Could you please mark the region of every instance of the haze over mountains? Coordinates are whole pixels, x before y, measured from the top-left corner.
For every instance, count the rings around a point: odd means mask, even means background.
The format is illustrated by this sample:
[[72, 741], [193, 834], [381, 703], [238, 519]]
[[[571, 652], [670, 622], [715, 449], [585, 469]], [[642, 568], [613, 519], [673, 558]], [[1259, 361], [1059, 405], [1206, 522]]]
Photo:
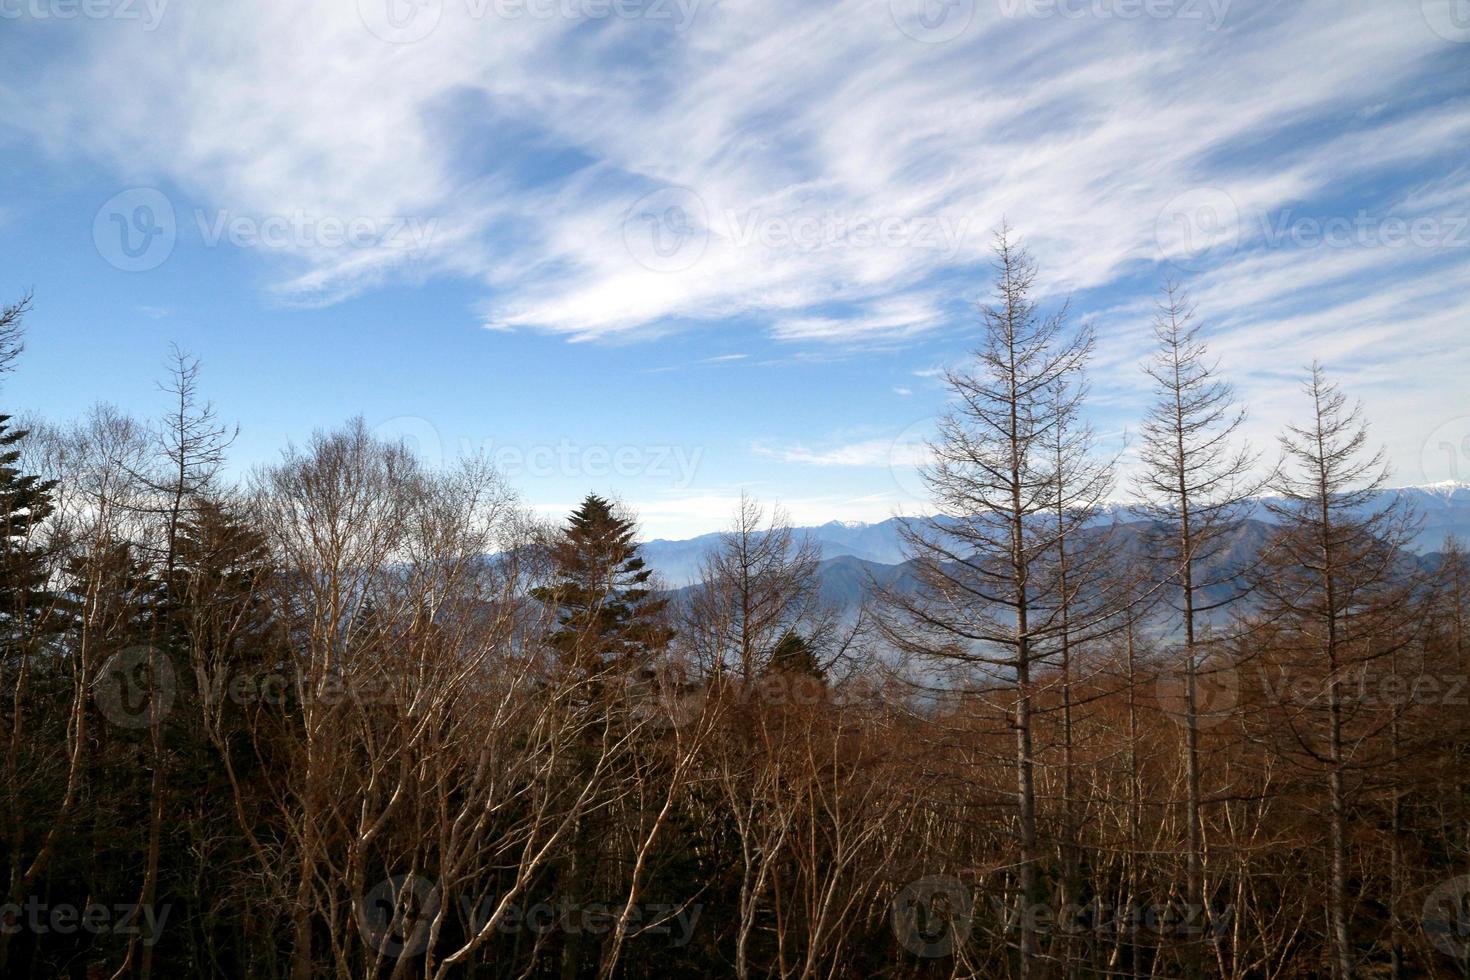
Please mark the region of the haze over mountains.
[[[903, 526], [923, 518], [896, 517], [877, 523], [831, 521], [822, 525], [796, 528], [797, 533], [807, 535], [821, 547], [823, 590], [828, 600], [843, 606], [856, 601], [869, 574], [881, 582], [891, 582], [904, 576]], [[1470, 542], [1470, 483], [1448, 482], [1383, 490], [1374, 506], [1395, 495], [1420, 516], [1421, 524], [1413, 545], [1422, 555], [1438, 551], [1451, 533]], [[702, 556], [719, 545], [720, 533], [711, 533], [684, 540], [652, 539], [641, 546], [644, 558], [671, 588], [680, 589], [697, 581]], [[1259, 526], [1243, 529], [1241, 547], [1249, 547], [1254, 540], [1263, 537], [1270, 517], [1266, 504], [1271, 498], [1261, 497], [1247, 517]], [[1130, 524], [1140, 519], [1130, 504], [1117, 504], [1099, 517], [1099, 523]]]

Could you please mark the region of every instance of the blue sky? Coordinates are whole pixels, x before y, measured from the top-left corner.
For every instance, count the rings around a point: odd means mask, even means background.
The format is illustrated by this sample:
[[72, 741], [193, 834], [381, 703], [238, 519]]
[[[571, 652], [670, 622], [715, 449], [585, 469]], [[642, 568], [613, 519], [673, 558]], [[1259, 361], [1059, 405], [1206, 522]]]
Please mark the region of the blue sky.
[[1153, 298], [1166, 277], [1189, 287], [1224, 365], [1251, 409], [1250, 436], [1262, 446], [1302, 407], [1295, 382], [1315, 355], [1364, 403], [1402, 484], [1470, 477], [1470, 10], [1462, 0], [1260, 4], [1236, 0], [904, 0], [800, 4], [759, 0], [375, 0], [227, 5], [161, 0], [0, 0], [0, 235], [6, 259], [0, 297], [35, 288], [28, 354], [4, 391], [5, 408], [71, 419], [101, 400], [145, 416], [161, 409], [153, 384], [172, 340], [199, 356], [217, 409], [243, 427], [232, 465], [240, 471], [356, 413], [436, 459], [485, 450], [532, 505], [555, 513], [593, 489], [623, 497], [655, 536], [683, 537], [723, 526], [741, 489], [784, 504], [796, 521], [871, 520], [924, 509], [910, 463], [945, 395], [937, 369], [963, 361], [987, 284], [990, 235], [1003, 216], [1037, 256], [1046, 304], [1065, 301], [1100, 334], [1094, 381], [1096, 423], [1118, 445], [1143, 408], [1140, 374]]

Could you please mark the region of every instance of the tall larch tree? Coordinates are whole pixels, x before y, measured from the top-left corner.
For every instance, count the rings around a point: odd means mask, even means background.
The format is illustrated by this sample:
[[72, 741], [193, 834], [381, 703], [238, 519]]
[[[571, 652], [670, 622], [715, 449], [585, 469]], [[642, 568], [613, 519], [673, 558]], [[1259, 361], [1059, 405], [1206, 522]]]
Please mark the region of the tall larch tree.
[[[1243, 591], [1233, 587], [1242, 571], [1227, 560], [1247, 512], [1248, 499], [1264, 485], [1254, 475], [1259, 460], [1239, 437], [1246, 417], [1232, 386], [1223, 380], [1201, 334], [1202, 325], [1184, 291], [1173, 283], [1167, 285], [1153, 324], [1155, 356], [1144, 366], [1153, 386], [1154, 401], [1141, 426], [1138, 468], [1134, 486], [1141, 510], [1152, 526], [1146, 549], [1162, 577], [1177, 587], [1171, 593], [1183, 642], [1178, 655], [1183, 672], [1183, 722], [1185, 734], [1186, 905], [1199, 910], [1209, 906], [1204, 890], [1203, 802], [1201, 784], [1199, 679], [1208, 653], [1203, 628], [1210, 613], [1241, 598]], [[1192, 950], [1185, 963], [1192, 977], [1199, 975], [1201, 950]]]
[[1280, 702], [1275, 724], [1285, 756], [1319, 781], [1328, 830], [1326, 914], [1334, 977], [1343, 980], [1359, 975], [1349, 882], [1351, 809], [1356, 795], [1375, 771], [1390, 764], [1383, 738], [1394, 717], [1395, 706], [1359, 692], [1411, 639], [1418, 579], [1406, 557], [1416, 529], [1415, 517], [1393, 497], [1380, 495], [1387, 473], [1383, 452], [1371, 452], [1360, 405], [1352, 405], [1317, 363], [1304, 386], [1311, 405], [1306, 424], [1289, 426], [1281, 441], [1287, 464], [1274, 482], [1279, 498], [1268, 505], [1277, 526], [1255, 578], [1260, 616], [1276, 626], [1275, 656], [1281, 658], [1280, 675], [1293, 681], [1278, 688]]
[[904, 536], [917, 586], [913, 593], [886, 592], [884, 634], [898, 649], [943, 663], [961, 672], [977, 706], [996, 700], [1005, 706], [1004, 724], [1012, 733], [1016, 830], [1017, 976], [1029, 979], [1042, 968], [1035, 911], [1043, 900], [1034, 743], [1037, 671], [1056, 658], [1061, 635], [1077, 627], [1059, 614], [1065, 599], [1058, 570], [1059, 540], [1078, 531], [1097, 500], [1093, 481], [1060, 481], [1054, 432], [1060, 421], [1057, 391], [1073, 391], [1061, 403], [1063, 409], [1082, 389], [1067, 384], [1083, 370], [1093, 346], [1089, 330], [1068, 330], [1066, 308], [1045, 316], [1033, 297], [1037, 273], [1035, 263], [1003, 227], [996, 235], [994, 299], [981, 307], [982, 335], [971, 368], [946, 374], [956, 406], [941, 418], [923, 478], [940, 517], [911, 526]]

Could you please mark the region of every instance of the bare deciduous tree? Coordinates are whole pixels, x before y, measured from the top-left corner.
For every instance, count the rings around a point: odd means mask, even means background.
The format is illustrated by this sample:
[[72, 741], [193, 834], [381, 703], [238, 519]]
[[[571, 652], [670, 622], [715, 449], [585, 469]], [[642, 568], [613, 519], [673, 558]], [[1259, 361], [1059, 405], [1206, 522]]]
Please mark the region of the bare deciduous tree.
[[1058, 573], [1059, 542], [1084, 524], [1099, 498], [1097, 480], [1060, 480], [1054, 432], [1060, 423], [1056, 391], [1072, 389], [1093, 347], [1090, 332], [1066, 333], [1065, 310], [1044, 317], [1032, 297], [1036, 281], [1036, 266], [1003, 228], [996, 236], [995, 301], [981, 308], [983, 333], [972, 372], [950, 372], [946, 379], [959, 404], [940, 421], [933, 462], [923, 476], [942, 518], [911, 529], [905, 535], [919, 587], [917, 594], [888, 593], [885, 635], [896, 648], [968, 669], [966, 683], [978, 690], [1009, 690], [1006, 723], [1014, 733], [1015, 796], [1018, 844], [1019, 976], [1033, 976], [1039, 952], [1032, 909], [1041, 901], [1034, 734], [1035, 675], [1074, 624], [1061, 616], [1068, 597]]
[[[1204, 660], [1201, 621], [1207, 614], [1241, 598], [1235, 584], [1242, 571], [1227, 559], [1251, 496], [1264, 484], [1252, 475], [1259, 460], [1237, 438], [1246, 414], [1236, 406], [1234, 389], [1219, 377], [1218, 365], [1211, 360], [1193, 308], [1180, 286], [1169, 284], [1153, 325], [1158, 350], [1145, 369], [1152, 381], [1156, 400], [1142, 423], [1138, 473], [1133, 484], [1143, 510], [1157, 530], [1149, 539], [1150, 551], [1169, 580], [1176, 583], [1182, 643], [1186, 777], [1186, 904], [1197, 909], [1208, 905], [1203, 889], [1203, 798], [1201, 789], [1199, 675]], [[1192, 954], [1187, 963], [1198, 973], [1199, 957]]]

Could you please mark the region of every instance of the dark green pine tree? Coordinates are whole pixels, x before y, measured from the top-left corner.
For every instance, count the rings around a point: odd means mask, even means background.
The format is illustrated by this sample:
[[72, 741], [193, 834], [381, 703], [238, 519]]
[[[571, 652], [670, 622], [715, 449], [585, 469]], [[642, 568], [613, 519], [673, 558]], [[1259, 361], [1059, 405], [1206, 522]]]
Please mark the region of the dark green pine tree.
[[548, 640], [568, 664], [594, 673], [635, 668], [666, 648], [673, 635], [663, 619], [667, 600], [658, 596], [650, 585], [651, 572], [638, 554], [636, 523], [619, 515], [610, 501], [590, 493], [570, 518], [569, 523], [552, 544], [551, 555], [554, 566], [554, 583], [532, 590], [534, 598], [557, 607], [557, 623]]
[[169, 618], [164, 626], [176, 658], [178, 695], [168, 719], [169, 784], [164, 799], [158, 902], [169, 902], [175, 914], [158, 938], [155, 961], [250, 963], [263, 949], [248, 902], [249, 887], [220, 887], [220, 868], [239, 868], [244, 879], [257, 873], [257, 857], [238, 826], [239, 813], [254, 821], [249, 834], [257, 840], [270, 833], [262, 773], [282, 772], [293, 763], [274, 736], [276, 719], [293, 708], [290, 683], [278, 684], [282, 644], [269, 587], [275, 573], [265, 538], [247, 514], [226, 498], [190, 501], [178, 525], [176, 562], [167, 586]]
[[54, 604], [47, 589], [49, 561], [44, 546], [32, 542], [32, 530], [53, 511], [52, 493], [57, 483], [20, 472], [17, 466], [21, 455], [18, 445], [28, 434], [27, 430], [10, 429], [8, 415], [0, 415], [0, 623], [0, 640], [3, 644], [7, 661], [15, 656], [19, 647], [56, 625], [47, 623]]
[[[635, 523], [620, 515], [607, 499], [589, 493], [551, 544], [552, 583], [531, 590], [533, 597], [556, 610], [556, 624], [546, 639], [568, 668], [594, 678], [628, 678], [667, 647], [673, 634], [663, 621], [667, 600], [656, 595], [650, 584], [651, 572], [638, 554]], [[607, 857], [602, 852], [612, 832], [606, 811], [593, 806], [577, 822], [557, 863], [555, 889], [575, 903], [584, 902], [594, 893]], [[562, 934], [557, 958], [562, 978], [587, 975], [596, 950], [586, 937], [570, 930]], [[567, 760], [573, 783], [586, 779], [599, 763], [595, 731], [588, 729], [582, 742]]]
[[793, 630], [785, 632], [771, 652], [769, 670], [790, 674], [805, 675], [814, 678], [823, 678], [824, 672], [808, 640]]
[[[9, 427], [9, 416], [0, 415], [0, 676], [7, 700], [5, 730], [8, 747], [0, 781], [0, 819], [6, 827], [0, 862], [7, 879], [0, 901], [16, 902], [43, 881], [41, 869], [27, 872], [27, 865], [54, 817], [52, 807], [61, 790], [52, 765], [52, 746], [64, 744], [69, 703], [73, 694], [65, 668], [46, 646], [62, 630], [64, 617], [58, 597], [48, 590], [51, 555], [35, 541], [34, 529], [51, 513], [54, 483], [21, 472], [19, 444], [27, 432]], [[8, 975], [11, 928], [0, 933], [0, 975]]]
[[[264, 535], [230, 505], [220, 500], [201, 499], [192, 503], [179, 525], [175, 572], [167, 587], [171, 616], [167, 626], [173, 648], [183, 651], [191, 666], [196, 663], [221, 682], [228, 677], [266, 675], [274, 669], [278, 640], [271, 602], [265, 591], [273, 573]], [[195, 692], [198, 696], [222, 698], [223, 691]]]

